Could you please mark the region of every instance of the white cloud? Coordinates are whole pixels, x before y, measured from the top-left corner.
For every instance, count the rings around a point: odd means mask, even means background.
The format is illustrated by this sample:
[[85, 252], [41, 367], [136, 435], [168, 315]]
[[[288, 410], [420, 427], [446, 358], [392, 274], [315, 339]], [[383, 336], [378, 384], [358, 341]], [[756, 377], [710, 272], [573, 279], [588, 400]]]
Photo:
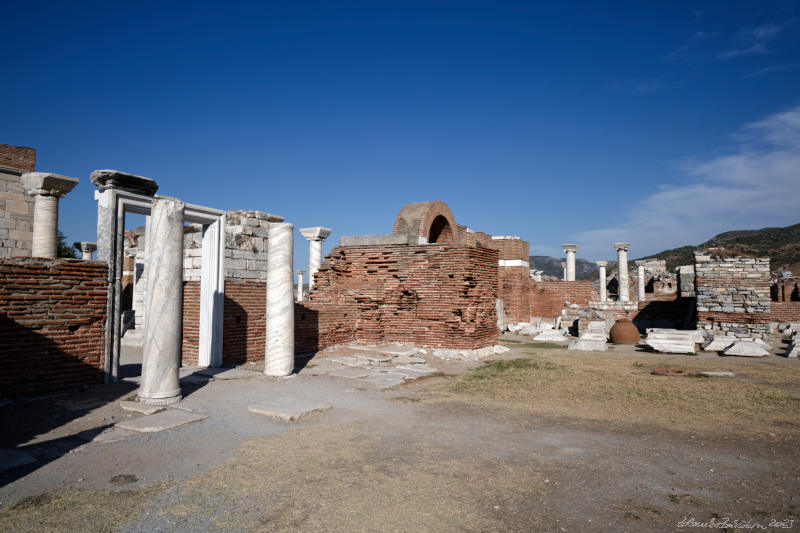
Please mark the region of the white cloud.
[[800, 63], [791, 63], [787, 64], [781, 64], [768, 66], [757, 70], [743, 77], [746, 78], [751, 78], [758, 77], [772, 73], [776, 72], [780, 72], [793, 70], [799, 67]]
[[631, 241], [631, 257], [639, 257], [677, 246], [701, 243], [720, 232], [738, 229], [753, 229], [772, 225], [783, 226], [800, 222], [800, 196], [796, 193], [800, 178], [800, 105], [744, 126], [733, 138], [735, 144], [727, 153], [702, 160], [687, 161], [679, 169], [685, 180], [684, 184], [661, 187], [643, 197], [639, 203], [624, 213], [622, 221], [614, 227], [589, 230], [573, 236], [573, 240], [582, 246], [583, 256], [592, 259], [614, 258], [613, 241]]

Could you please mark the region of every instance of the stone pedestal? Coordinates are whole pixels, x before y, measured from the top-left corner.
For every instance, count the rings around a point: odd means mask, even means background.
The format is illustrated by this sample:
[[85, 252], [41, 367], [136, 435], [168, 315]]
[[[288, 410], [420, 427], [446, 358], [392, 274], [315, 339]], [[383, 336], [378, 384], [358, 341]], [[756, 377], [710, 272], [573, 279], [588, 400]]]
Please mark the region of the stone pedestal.
[[607, 261], [598, 261], [597, 264], [599, 272], [599, 283], [600, 285], [599, 290], [600, 302], [604, 302], [607, 301], [607, 275], [606, 271], [607, 267]]
[[183, 284], [182, 279], [183, 249], [184, 203], [173, 198], [154, 198], [147, 241], [147, 300], [145, 304], [147, 320], [145, 325], [141, 382], [138, 395], [139, 401], [154, 405], [165, 405], [178, 402], [181, 398], [179, 379], [179, 369], [181, 356], [182, 304]]
[[297, 275], [297, 301], [303, 301], [304, 297], [303, 286], [303, 274], [307, 271], [303, 270], [299, 270], [295, 271]]
[[619, 301], [624, 302], [629, 302], [629, 276], [627, 254], [631, 243], [623, 242], [618, 243], [614, 243], [614, 247], [618, 255], [618, 281]]
[[563, 244], [562, 247], [565, 254], [566, 258], [565, 281], [575, 281], [575, 277], [576, 265], [575, 267], [576, 252], [579, 246], [572, 244]]
[[287, 376], [293, 372], [294, 364], [294, 304], [292, 267], [293, 235], [293, 225], [288, 223], [272, 223], [269, 229], [267, 271], [266, 343], [265, 354], [265, 374], [273, 376]]
[[81, 251], [83, 260], [92, 260], [92, 256], [93, 252], [97, 250], [97, 244], [92, 242], [86, 242], [82, 241], [74, 243], [75, 248], [79, 249]]
[[643, 262], [637, 260], [637, 278], [638, 300], [640, 302], [644, 302], [646, 298], [645, 291], [645, 270]]
[[79, 183], [77, 179], [52, 173], [31, 172], [22, 174], [21, 180], [27, 194], [34, 197], [34, 211], [32, 245], [32, 257], [38, 257], [57, 258], [58, 202]]
[[308, 270], [309, 276], [309, 292], [312, 288], [314, 283], [314, 275], [318, 270], [322, 261], [322, 243], [332, 232], [331, 228], [317, 227], [311, 227], [307, 228], [302, 228], [298, 231], [310, 242], [309, 260], [309, 266]]

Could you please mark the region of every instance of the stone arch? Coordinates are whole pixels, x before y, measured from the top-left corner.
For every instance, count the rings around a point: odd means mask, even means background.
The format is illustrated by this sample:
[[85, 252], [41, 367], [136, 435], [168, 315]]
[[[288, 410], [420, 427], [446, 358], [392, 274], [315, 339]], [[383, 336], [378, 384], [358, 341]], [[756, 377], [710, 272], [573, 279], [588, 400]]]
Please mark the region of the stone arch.
[[407, 203], [400, 211], [396, 219], [393, 230], [393, 234], [409, 234], [425, 238], [429, 243], [458, 244], [458, 229], [453, 215], [449, 207], [444, 202], [438, 201]]

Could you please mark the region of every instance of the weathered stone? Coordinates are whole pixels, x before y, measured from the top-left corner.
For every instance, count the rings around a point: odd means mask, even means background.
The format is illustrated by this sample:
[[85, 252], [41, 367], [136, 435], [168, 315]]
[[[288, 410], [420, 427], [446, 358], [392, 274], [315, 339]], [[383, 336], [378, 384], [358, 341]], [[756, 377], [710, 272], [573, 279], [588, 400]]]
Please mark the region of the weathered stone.
[[157, 432], [178, 427], [206, 419], [207, 416], [176, 409], [169, 409], [158, 413], [141, 417], [136, 419], [119, 422], [115, 426], [140, 432]]
[[738, 341], [720, 352], [721, 355], [730, 356], [759, 357], [763, 357], [770, 354], [765, 349], [754, 342], [750, 341]]
[[291, 422], [310, 415], [314, 413], [323, 412], [332, 409], [332, 405], [312, 400], [307, 400], [294, 397], [290, 398], [286, 397], [279, 397], [265, 402], [249, 406], [248, 411], [257, 414], [284, 421]]
[[147, 196], [154, 196], [158, 188], [157, 183], [152, 179], [116, 170], [105, 169], [93, 171], [90, 176], [90, 182], [102, 190], [109, 189], [118, 189]]
[[164, 406], [155, 405], [151, 405], [140, 402], [130, 401], [120, 401], [119, 405], [123, 410], [132, 412], [136, 412], [141, 414], [148, 415], [154, 414], [159, 412], [165, 410]]

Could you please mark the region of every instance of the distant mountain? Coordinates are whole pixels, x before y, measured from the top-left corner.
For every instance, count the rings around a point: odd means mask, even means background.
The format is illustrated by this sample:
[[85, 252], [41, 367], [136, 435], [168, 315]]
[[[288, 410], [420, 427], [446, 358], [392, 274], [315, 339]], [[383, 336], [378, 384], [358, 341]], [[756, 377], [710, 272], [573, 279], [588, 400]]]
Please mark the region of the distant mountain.
[[724, 232], [697, 246], [685, 246], [665, 251], [645, 257], [665, 260], [670, 271], [681, 265], [694, 264], [694, 251], [718, 248], [715, 252], [726, 256], [738, 255], [762, 257], [770, 257], [771, 271], [790, 270], [796, 274], [800, 274], [800, 223], [782, 228], [770, 227], [757, 230], [741, 230]]
[[[561, 264], [565, 258], [558, 258], [550, 256], [530, 256], [530, 268], [543, 271], [546, 274], [557, 277], [560, 279], [563, 277], [563, 270]], [[585, 259], [576, 258], [576, 279], [583, 279], [589, 274], [596, 270], [596, 264], [592, 263]]]

